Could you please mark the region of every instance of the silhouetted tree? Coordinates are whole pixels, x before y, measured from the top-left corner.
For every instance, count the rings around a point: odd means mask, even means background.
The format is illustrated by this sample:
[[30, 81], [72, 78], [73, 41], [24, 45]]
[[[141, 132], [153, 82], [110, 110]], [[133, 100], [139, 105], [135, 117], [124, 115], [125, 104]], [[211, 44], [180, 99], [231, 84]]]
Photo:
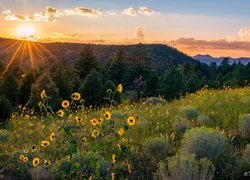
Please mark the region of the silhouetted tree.
[[97, 60], [96, 56], [94, 54], [92, 46], [89, 44], [84, 46], [79, 55], [79, 57], [76, 63], [75, 62], [75, 67], [74, 67], [76, 72], [80, 77], [81, 79], [85, 79], [86, 75], [90, 73], [90, 72], [93, 68], [98, 70], [100, 66], [98, 61]]
[[85, 105], [87, 106], [94, 105], [100, 105], [103, 101], [103, 97], [101, 97], [102, 93], [102, 81], [101, 77], [98, 72], [94, 69], [92, 69], [92, 70], [86, 77], [83, 83], [80, 88], [80, 92], [82, 96], [85, 101]]
[[49, 104], [52, 108], [53, 109], [57, 109], [61, 100], [60, 98], [59, 100], [59, 89], [57, 88], [55, 83], [48, 72], [46, 72], [38, 78], [36, 82], [32, 85], [30, 98], [27, 104], [28, 107], [33, 107], [37, 109], [38, 107], [39, 102], [42, 100], [40, 96], [41, 92], [44, 90], [45, 90], [48, 97], [49, 97], [48, 102], [49, 100]]
[[18, 101], [19, 93], [19, 89], [17, 81], [15, 77], [11, 74], [7, 74], [2, 81], [0, 85], [0, 95], [5, 95], [6, 98], [11, 102], [12, 106], [16, 105]]

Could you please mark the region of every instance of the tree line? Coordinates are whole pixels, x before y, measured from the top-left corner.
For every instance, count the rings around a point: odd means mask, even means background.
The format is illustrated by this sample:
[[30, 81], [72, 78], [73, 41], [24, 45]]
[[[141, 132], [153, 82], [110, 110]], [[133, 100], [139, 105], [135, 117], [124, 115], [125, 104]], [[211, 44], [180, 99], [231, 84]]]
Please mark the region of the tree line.
[[[68, 99], [73, 92], [80, 92], [87, 106], [93, 105], [98, 106], [102, 106], [108, 103], [104, 98], [107, 94], [108, 89], [115, 91], [118, 84], [122, 84], [124, 88], [125, 92], [122, 98], [119, 94], [115, 97], [117, 102], [121, 102], [121, 99], [126, 99], [132, 102], [136, 102], [145, 97], [156, 97], [160, 96], [168, 100], [176, 99], [188, 93], [192, 93], [206, 86], [209, 88], [219, 89], [225, 86], [236, 87], [243, 87], [249, 84], [250, 78], [250, 64], [244, 65], [240, 62], [236, 63], [230, 65], [226, 57], [218, 67], [215, 62], [208, 65], [199, 62], [189, 61], [190, 57], [183, 64], [176, 61], [172, 61], [166, 62], [165, 68], [158, 68], [152, 65], [152, 56], [150, 51], [144, 44], [137, 44], [129, 55], [120, 47], [113, 56], [108, 59], [105, 63], [101, 63], [97, 58], [91, 45], [85, 45], [82, 49], [78, 58], [73, 65], [63, 61], [57, 62], [48, 68], [44, 67], [33, 69], [27, 72], [21, 69], [18, 63], [13, 63], [0, 81], [0, 109], [8, 109], [7, 106], [14, 108], [21, 104], [23, 106], [38, 109], [38, 104], [40, 100], [40, 94], [44, 89], [49, 96], [49, 103], [53, 109], [59, 109], [61, 100]], [[0, 73], [2, 74], [7, 65], [0, 63]]]

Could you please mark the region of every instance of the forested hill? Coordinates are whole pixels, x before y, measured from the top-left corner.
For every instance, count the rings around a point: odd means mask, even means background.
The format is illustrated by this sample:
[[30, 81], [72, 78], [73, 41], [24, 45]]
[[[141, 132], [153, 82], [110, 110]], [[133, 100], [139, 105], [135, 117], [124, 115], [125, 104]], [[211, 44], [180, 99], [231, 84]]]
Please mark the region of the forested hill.
[[[77, 59], [79, 55], [80, 51], [85, 44], [75, 43], [46, 43], [30, 42], [31, 46], [29, 47], [23, 43], [20, 48], [16, 55], [17, 59], [18, 58], [22, 57], [22, 50], [25, 48], [30, 48], [31, 50], [35, 65], [41, 63], [45, 63], [57, 61], [64, 61], [73, 65]], [[197, 62], [197, 61], [183, 53], [173, 48], [166, 45], [158, 44], [148, 44], [144, 45], [151, 57], [152, 62], [154, 66], [158, 69], [164, 68], [167, 64], [171, 63], [182, 64], [185, 62], [189, 62], [193, 63]], [[96, 56], [99, 60], [103, 63], [107, 62], [115, 53], [119, 48], [123, 48], [128, 58], [136, 45], [92, 45]], [[22, 41], [0, 38], [0, 61], [7, 63], [15, 53], [19, 46]], [[25, 54], [22, 62], [22, 66], [30, 62], [28, 59], [30, 54]]]

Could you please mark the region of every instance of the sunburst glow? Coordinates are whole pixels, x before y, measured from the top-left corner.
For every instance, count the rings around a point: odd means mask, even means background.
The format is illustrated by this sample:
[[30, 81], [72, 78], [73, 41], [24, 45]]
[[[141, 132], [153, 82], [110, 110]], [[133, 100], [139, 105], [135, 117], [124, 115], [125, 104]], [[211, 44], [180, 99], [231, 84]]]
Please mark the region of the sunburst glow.
[[27, 40], [32, 40], [32, 41], [36, 40], [36, 36], [35, 34], [36, 32], [34, 27], [32, 26], [21, 26], [17, 28], [16, 35], [18, 39]]

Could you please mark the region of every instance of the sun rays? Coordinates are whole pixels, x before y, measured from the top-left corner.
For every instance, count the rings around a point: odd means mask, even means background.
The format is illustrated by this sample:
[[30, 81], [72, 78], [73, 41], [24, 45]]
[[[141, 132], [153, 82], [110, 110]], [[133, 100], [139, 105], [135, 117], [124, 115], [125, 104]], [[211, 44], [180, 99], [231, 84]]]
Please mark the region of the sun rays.
[[[27, 61], [30, 65], [29, 69], [31, 69], [33, 73], [34, 79], [36, 79], [36, 75], [35, 71], [38, 66], [42, 64], [43, 65], [45, 65], [48, 61], [48, 60], [53, 61], [53, 62], [57, 60], [56, 56], [50, 51], [41, 43], [31, 41], [23, 40], [7, 40], [5, 41], [0, 42], [0, 55], [2, 55], [9, 51], [10, 56], [7, 61], [6, 66], [0, 77], [1, 78], [2, 78], [7, 74], [10, 69], [10, 68], [14, 63], [18, 63], [19, 68], [20, 67]], [[46, 59], [46, 57], [49, 57], [49, 59]]]

